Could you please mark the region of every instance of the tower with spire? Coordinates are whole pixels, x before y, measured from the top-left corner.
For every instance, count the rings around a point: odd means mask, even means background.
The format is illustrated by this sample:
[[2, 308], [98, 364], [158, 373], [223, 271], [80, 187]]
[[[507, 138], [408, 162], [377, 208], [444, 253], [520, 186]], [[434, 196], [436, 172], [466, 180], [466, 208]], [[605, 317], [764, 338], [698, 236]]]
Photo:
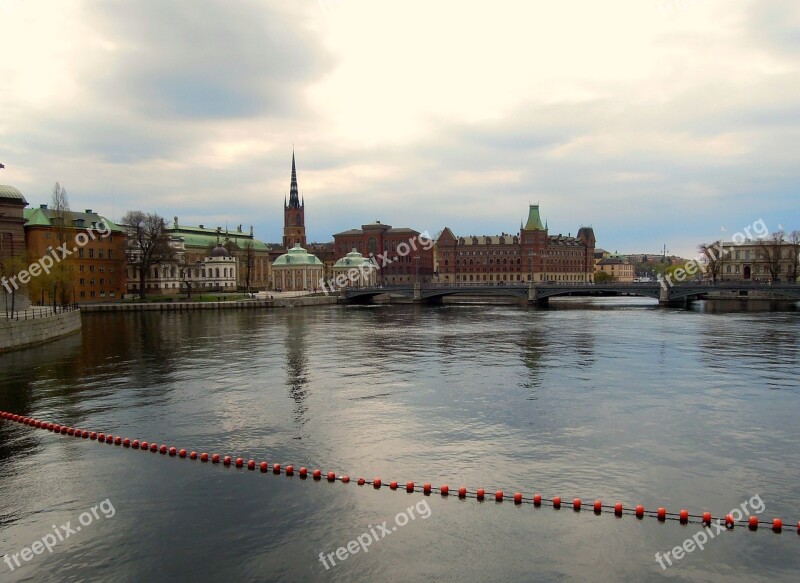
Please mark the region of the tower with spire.
[[289, 200], [284, 202], [284, 222], [283, 245], [285, 249], [291, 249], [296, 243], [303, 247], [306, 247], [306, 236], [304, 214], [304, 198], [301, 202], [298, 187], [294, 149], [293, 149]]

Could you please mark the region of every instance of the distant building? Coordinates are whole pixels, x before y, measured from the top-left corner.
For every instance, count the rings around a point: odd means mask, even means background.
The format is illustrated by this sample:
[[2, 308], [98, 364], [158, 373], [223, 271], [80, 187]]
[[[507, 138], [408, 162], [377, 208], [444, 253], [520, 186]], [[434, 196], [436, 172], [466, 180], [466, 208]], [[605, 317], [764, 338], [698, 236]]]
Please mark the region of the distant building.
[[636, 277], [635, 266], [622, 256], [615, 254], [610, 254], [596, 262], [595, 273], [603, 272], [613, 277], [615, 281], [619, 282], [628, 283], [633, 282]]
[[[0, 277], [10, 278], [17, 274], [18, 262], [26, 263], [26, 247], [24, 225], [25, 221], [24, 210], [28, 203], [20, 191], [13, 187], [0, 185]], [[14, 309], [23, 309], [28, 306], [28, 298], [23, 286], [18, 290], [6, 280], [0, 288], [0, 308], [11, 310], [11, 295], [14, 294]]]
[[344, 257], [335, 262], [332, 268], [332, 272], [330, 280], [331, 285], [327, 286], [330, 292], [338, 289], [346, 287], [353, 287], [372, 286], [377, 285], [377, 277], [378, 269], [370, 260], [354, 249]]
[[288, 203], [284, 201], [284, 222], [283, 245], [284, 249], [290, 249], [299, 244], [302, 248], [306, 246], [306, 235], [304, 209], [304, 200], [300, 201], [295, 161], [295, 155], [293, 150], [292, 157], [292, 164], [290, 184], [290, 194]]
[[378, 268], [376, 283], [387, 285], [420, 282], [430, 282], [433, 278], [433, 250], [434, 242], [418, 231], [410, 228], [395, 228], [376, 220], [374, 223], [362, 225], [361, 229], [353, 229], [334, 234], [335, 254], [338, 260], [344, 257], [354, 249], [374, 262]]
[[717, 280], [728, 281], [759, 281], [763, 282], [774, 281], [797, 281], [800, 277], [800, 245], [785, 241], [778, 245], [768, 238], [759, 240], [747, 240], [740, 244], [731, 244], [724, 247], [725, 253], [720, 261], [720, 273]]
[[505, 234], [487, 236], [457, 236], [446, 226], [436, 241], [438, 281], [442, 283], [467, 284], [503, 284], [553, 281], [560, 282], [593, 282], [594, 267], [595, 237], [592, 227], [583, 227], [578, 230], [577, 236], [549, 235], [547, 226], [542, 224], [538, 205], [530, 205], [528, 219], [517, 235]]
[[272, 265], [272, 288], [279, 291], [313, 291], [320, 290], [320, 282], [323, 278], [324, 268], [320, 260], [296, 243], [294, 247], [276, 259]]
[[[122, 299], [127, 287], [126, 253], [127, 243], [124, 229], [90, 209], [81, 212], [50, 209], [46, 203], [37, 208], [25, 210], [25, 229], [28, 253], [31, 258], [40, 258], [51, 254], [63, 243], [71, 254], [55, 264], [50, 274], [41, 275], [31, 282], [31, 302], [47, 304], [53, 301], [53, 293], [57, 303], [77, 303], [110, 301]], [[56, 251], [59, 257], [64, 253]]]
[[270, 246], [254, 237], [252, 225], [248, 233], [244, 232], [241, 224], [234, 230], [222, 229], [221, 227], [207, 228], [203, 225], [195, 226], [180, 225], [177, 216], [173, 220], [173, 225], [167, 229], [171, 236], [182, 238], [185, 255], [185, 265], [193, 265], [206, 259], [219, 242], [228, 250], [237, 263], [237, 277], [236, 282], [239, 287], [245, 287], [247, 278], [248, 260], [250, 264], [250, 288], [266, 290], [270, 281]]

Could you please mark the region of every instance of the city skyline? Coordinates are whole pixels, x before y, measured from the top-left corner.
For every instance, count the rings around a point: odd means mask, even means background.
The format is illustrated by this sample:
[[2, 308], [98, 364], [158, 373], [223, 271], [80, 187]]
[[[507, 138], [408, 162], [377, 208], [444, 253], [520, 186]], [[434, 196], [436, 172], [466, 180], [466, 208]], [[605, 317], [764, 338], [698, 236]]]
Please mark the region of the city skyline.
[[791, 146], [798, 131], [797, 47], [790, 32], [800, 13], [791, 2], [629, 1], [611, 5], [498, 4], [480, 9], [447, 2], [390, 4], [344, 1], [299, 3], [249, 2], [232, 10], [213, 3], [137, 4], [78, 2], [43, 9], [34, 3], [1, 2], [0, 43], [15, 58], [0, 64], [0, 73], [8, 80], [0, 104], [7, 116], [0, 125], [0, 182], [18, 187], [33, 206], [48, 202], [56, 180], [67, 188], [74, 208], [91, 208], [117, 220], [130, 208], [158, 212], [169, 221], [176, 213], [184, 224], [253, 224], [261, 240], [280, 242], [283, 219], [280, 203], [289, 193], [289, 169], [294, 146], [301, 195], [309, 202], [305, 219], [309, 241], [330, 241], [334, 232], [377, 220], [436, 233], [447, 225], [458, 235], [492, 235], [516, 231], [529, 203], [539, 204], [552, 233], [575, 233], [579, 225], [594, 227], [598, 248], [625, 253], [667, 253], [691, 257], [699, 242], [717, 240], [760, 218], [773, 230], [798, 228], [797, 157]]

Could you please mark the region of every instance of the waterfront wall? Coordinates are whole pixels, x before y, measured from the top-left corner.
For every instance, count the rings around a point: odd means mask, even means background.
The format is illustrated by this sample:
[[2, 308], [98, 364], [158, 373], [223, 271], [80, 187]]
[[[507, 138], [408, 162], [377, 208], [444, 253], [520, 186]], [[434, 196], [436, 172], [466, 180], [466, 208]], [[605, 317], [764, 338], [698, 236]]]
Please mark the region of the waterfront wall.
[[76, 310], [30, 319], [0, 319], [0, 353], [21, 349], [41, 344], [78, 332], [81, 328], [81, 312]]
[[170, 311], [213, 310], [244, 309], [264, 309], [284, 307], [292, 307], [337, 304], [337, 296], [304, 296], [292, 298], [277, 298], [273, 300], [253, 300], [210, 302], [163, 302], [141, 303], [116, 303], [89, 305], [85, 305], [80, 308], [84, 312], [109, 312]]

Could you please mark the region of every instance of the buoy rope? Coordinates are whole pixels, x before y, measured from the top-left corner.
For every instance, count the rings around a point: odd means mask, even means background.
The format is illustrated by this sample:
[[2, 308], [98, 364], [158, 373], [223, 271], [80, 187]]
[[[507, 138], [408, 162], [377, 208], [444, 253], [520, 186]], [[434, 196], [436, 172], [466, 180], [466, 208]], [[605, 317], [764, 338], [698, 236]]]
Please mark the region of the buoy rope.
[[[539, 507], [545, 505], [554, 509], [571, 508], [576, 512], [592, 510], [596, 515], [613, 513], [618, 517], [629, 515], [641, 519], [645, 517], [656, 518], [660, 521], [676, 521], [682, 524], [699, 523], [709, 527], [712, 521], [724, 522], [726, 528], [732, 529], [737, 525], [746, 526], [753, 531], [757, 530], [759, 525], [769, 526], [776, 533], [781, 533], [784, 521], [776, 517], [772, 522], [759, 520], [754, 514], [746, 520], [736, 520], [729, 514], [722, 517], [706, 511], [701, 514], [693, 514], [684, 509], [677, 513], [667, 511], [661, 506], [657, 511], [647, 510], [641, 505], [631, 508], [619, 503], [612, 505], [604, 504], [599, 500], [585, 503], [581, 498], [563, 499], [559, 496], [545, 497], [538, 493], [533, 494], [516, 491], [510, 495], [502, 490], [491, 491], [483, 488], [470, 490], [463, 486], [455, 490], [446, 485], [436, 487], [431, 484], [409, 481], [404, 484], [397, 481], [385, 482], [379, 478], [369, 479], [360, 476], [355, 482], [360, 486], [371, 485], [375, 490], [387, 485], [391, 490], [403, 490], [409, 493], [438, 494], [442, 496], [456, 496], [461, 499], [475, 499], [481, 501], [493, 499], [497, 502], [512, 501], [516, 505], [524, 504]], [[265, 461], [257, 462], [253, 459], [245, 460], [239, 456], [234, 460], [231, 456], [196, 452], [147, 441], [80, 429], [0, 411], [0, 418], [38, 429], [42, 429], [61, 435], [78, 437], [130, 449], [138, 449], [175, 457], [197, 460], [203, 463], [221, 464], [251, 471], [258, 469], [263, 473], [291, 476], [295, 474], [295, 466], [275, 463], [271, 466]], [[323, 473], [320, 469], [309, 470], [301, 466], [297, 472], [301, 479], [311, 478], [318, 481], [324, 478], [329, 482], [349, 483], [352, 479], [347, 475], [339, 475], [334, 472]], [[800, 535], [800, 520], [796, 530]]]

